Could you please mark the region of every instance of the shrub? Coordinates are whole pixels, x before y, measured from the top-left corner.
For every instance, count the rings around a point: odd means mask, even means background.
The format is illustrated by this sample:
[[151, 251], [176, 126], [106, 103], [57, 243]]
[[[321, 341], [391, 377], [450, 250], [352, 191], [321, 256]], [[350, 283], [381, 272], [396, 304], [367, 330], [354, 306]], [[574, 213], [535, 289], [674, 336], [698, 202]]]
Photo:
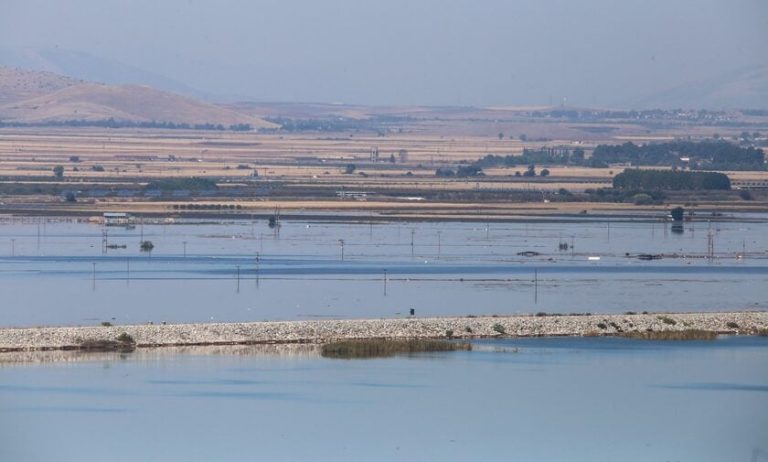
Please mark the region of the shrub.
[[607, 324], [601, 322], [597, 324], [597, 327], [604, 330], [607, 329]]
[[449, 329], [445, 331], [445, 336], [449, 339], [453, 338], [454, 334], [454, 331]]
[[107, 321], [103, 321], [102, 323], [101, 321], [101, 326], [108, 327], [110, 327], [114, 325], [111, 322]]
[[469, 326], [465, 326], [464, 331], [467, 333], [472, 333], [473, 331], [473, 329]]
[[127, 333], [123, 332], [117, 337], [117, 341], [121, 343], [134, 344], [136, 343], [133, 337]]
[[494, 331], [502, 335], [506, 333], [505, 327], [501, 324], [499, 323], [495, 323], [492, 327], [493, 331]]
[[732, 322], [726, 322], [726, 326], [731, 329], [738, 329], [739, 327], [739, 325], [735, 322], [730, 321]]
[[658, 319], [662, 321], [664, 324], [671, 325], [676, 325], [677, 323], [678, 322], [668, 316], [658, 316]]
[[323, 345], [321, 349], [321, 355], [326, 358], [347, 359], [360, 359], [382, 357], [389, 357], [398, 355], [425, 352], [433, 352], [467, 350], [472, 350], [471, 343], [457, 343], [444, 340], [402, 339], [389, 340], [385, 339], [367, 339], [365, 340], [353, 340], [334, 342]]
[[628, 338], [646, 340], [714, 340], [717, 336], [717, 332], [708, 331], [697, 329], [686, 329], [688, 330], [676, 331], [660, 331], [632, 332], [622, 333], [621, 336]]
[[632, 196], [632, 201], [634, 205], [651, 205], [653, 202], [653, 198], [648, 194], [643, 193], [639, 193]]

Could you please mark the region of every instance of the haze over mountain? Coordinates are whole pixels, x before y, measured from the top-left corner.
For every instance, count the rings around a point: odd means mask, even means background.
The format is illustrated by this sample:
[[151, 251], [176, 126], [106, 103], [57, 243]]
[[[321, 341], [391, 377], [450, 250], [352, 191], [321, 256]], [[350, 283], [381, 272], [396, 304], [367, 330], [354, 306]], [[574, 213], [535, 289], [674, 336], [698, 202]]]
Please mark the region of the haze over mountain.
[[671, 108], [768, 108], [768, 66], [754, 66], [726, 72], [711, 78], [694, 81], [658, 92], [624, 103], [625, 106], [636, 108], [654, 108], [658, 107]]
[[0, 17], [0, 43], [18, 57], [29, 50], [42, 69], [102, 82], [145, 84], [194, 96], [192, 88], [214, 95], [240, 95], [258, 101], [323, 102], [388, 105], [558, 105], [613, 107], [740, 107], [768, 107], [764, 93], [765, 75], [758, 73], [742, 82], [737, 70], [768, 67], [768, 3], [764, 0], [579, 0], [437, 0], [362, 2], [355, 0], [230, 1], [172, 0], [163, 1], [65, 0], [54, 2], [5, 0]]
[[231, 109], [168, 92], [161, 91], [148, 86], [128, 85], [107, 85], [76, 80], [48, 72], [23, 70], [0, 67], [0, 120], [17, 123], [35, 123], [73, 121], [101, 121], [109, 119], [133, 122], [163, 122], [224, 125], [248, 124], [255, 128], [274, 127], [269, 122]]
[[210, 97], [210, 95], [198, 90], [193, 89], [181, 82], [147, 70], [113, 60], [95, 56], [88, 53], [57, 48], [40, 50], [0, 48], [0, 65], [8, 67], [49, 72], [81, 80], [114, 85], [146, 85], [158, 89], [193, 97]]

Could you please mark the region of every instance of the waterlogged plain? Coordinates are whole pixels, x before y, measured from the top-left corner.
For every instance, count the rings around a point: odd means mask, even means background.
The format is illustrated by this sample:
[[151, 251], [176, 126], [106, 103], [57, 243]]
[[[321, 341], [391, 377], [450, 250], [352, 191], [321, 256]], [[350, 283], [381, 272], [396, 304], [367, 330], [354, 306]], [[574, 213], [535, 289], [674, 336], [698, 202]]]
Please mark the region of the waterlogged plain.
[[667, 461], [748, 461], [768, 449], [768, 339], [757, 337], [724, 337], [711, 342], [662, 343], [612, 338], [547, 338], [476, 341], [473, 350], [370, 360], [324, 359], [304, 346], [279, 355], [262, 353], [259, 347], [219, 347], [212, 353], [175, 353], [173, 349], [78, 357], [75, 361], [0, 367], [0, 460], [91, 460], [95, 454], [115, 462], [142, 460], [232, 461], [259, 460], [286, 461], [510, 460]]
[[[40, 218], [10, 219], [0, 222], [0, 291], [5, 295], [0, 321], [5, 326], [56, 325], [85, 325], [108, 321], [115, 323], [233, 321], [390, 317], [404, 315], [413, 307], [418, 316], [536, 313], [540, 312], [711, 311], [768, 308], [768, 223], [763, 215], [746, 215], [735, 221], [686, 223], [683, 233], [672, 233], [669, 223], [645, 221], [591, 221], [523, 223], [393, 223], [285, 221], [275, 230], [262, 221], [226, 221], [206, 223], [143, 224], [130, 229]], [[660, 260], [645, 261], [634, 257], [641, 253], [666, 255]], [[139, 250], [140, 240], [152, 240], [155, 249], [150, 253]], [[711, 239], [715, 258], [707, 259]]]

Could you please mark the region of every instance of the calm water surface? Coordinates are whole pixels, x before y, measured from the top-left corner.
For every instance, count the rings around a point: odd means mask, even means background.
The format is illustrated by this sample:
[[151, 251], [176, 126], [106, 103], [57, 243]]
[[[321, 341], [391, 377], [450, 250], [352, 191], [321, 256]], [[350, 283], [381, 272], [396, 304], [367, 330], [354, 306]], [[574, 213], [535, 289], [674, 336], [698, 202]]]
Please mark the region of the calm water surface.
[[[269, 320], [284, 319], [394, 317], [415, 308], [418, 315], [510, 314], [539, 312], [613, 312], [653, 310], [686, 311], [756, 309], [768, 309], [768, 224], [765, 216], [744, 216], [741, 222], [687, 223], [683, 234], [671, 233], [669, 224], [644, 222], [515, 223], [509, 224], [459, 223], [362, 223], [284, 222], [278, 233], [263, 222], [233, 221], [209, 224], [144, 225], [129, 229], [32, 218], [0, 221], [0, 325], [49, 325], [92, 324], [106, 319], [117, 323]], [[626, 253], [662, 253], [687, 256], [646, 262], [626, 257]], [[151, 255], [138, 251], [141, 238], [153, 241], [155, 248]], [[715, 260], [706, 259], [710, 233], [714, 242]], [[105, 230], [107, 243], [127, 247], [104, 252], [102, 247]], [[567, 251], [557, 251], [560, 242], [576, 245]], [[517, 255], [526, 250], [540, 253], [530, 258]]]
[[475, 351], [372, 360], [329, 360], [310, 355], [282, 356], [253, 355], [135, 354], [68, 363], [0, 367], [0, 461], [154, 460], [225, 461], [365, 460], [370, 461], [476, 460], [493, 461], [750, 461], [754, 450], [768, 450], [768, 338], [730, 338], [710, 342], [664, 343], [611, 339], [555, 338], [477, 342]]

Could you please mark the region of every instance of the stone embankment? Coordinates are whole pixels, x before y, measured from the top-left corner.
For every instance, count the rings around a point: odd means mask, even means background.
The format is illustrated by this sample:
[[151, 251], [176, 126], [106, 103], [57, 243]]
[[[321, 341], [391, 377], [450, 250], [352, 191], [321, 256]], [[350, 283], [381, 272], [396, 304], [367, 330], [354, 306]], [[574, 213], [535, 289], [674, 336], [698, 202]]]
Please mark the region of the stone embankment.
[[571, 336], [616, 335], [629, 332], [637, 332], [697, 329], [726, 334], [751, 334], [768, 328], [768, 312], [724, 312], [720, 313], [663, 313], [608, 315], [539, 315], [492, 317], [452, 317], [264, 322], [71, 327], [0, 328], [0, 352], [79, 349], [90, 341], [113, 341], [125, 333], [132, 337], [138, 347], [312, 343], [320, 343], [343, 339], [382, 338], [482, 338], [504, 336]]

